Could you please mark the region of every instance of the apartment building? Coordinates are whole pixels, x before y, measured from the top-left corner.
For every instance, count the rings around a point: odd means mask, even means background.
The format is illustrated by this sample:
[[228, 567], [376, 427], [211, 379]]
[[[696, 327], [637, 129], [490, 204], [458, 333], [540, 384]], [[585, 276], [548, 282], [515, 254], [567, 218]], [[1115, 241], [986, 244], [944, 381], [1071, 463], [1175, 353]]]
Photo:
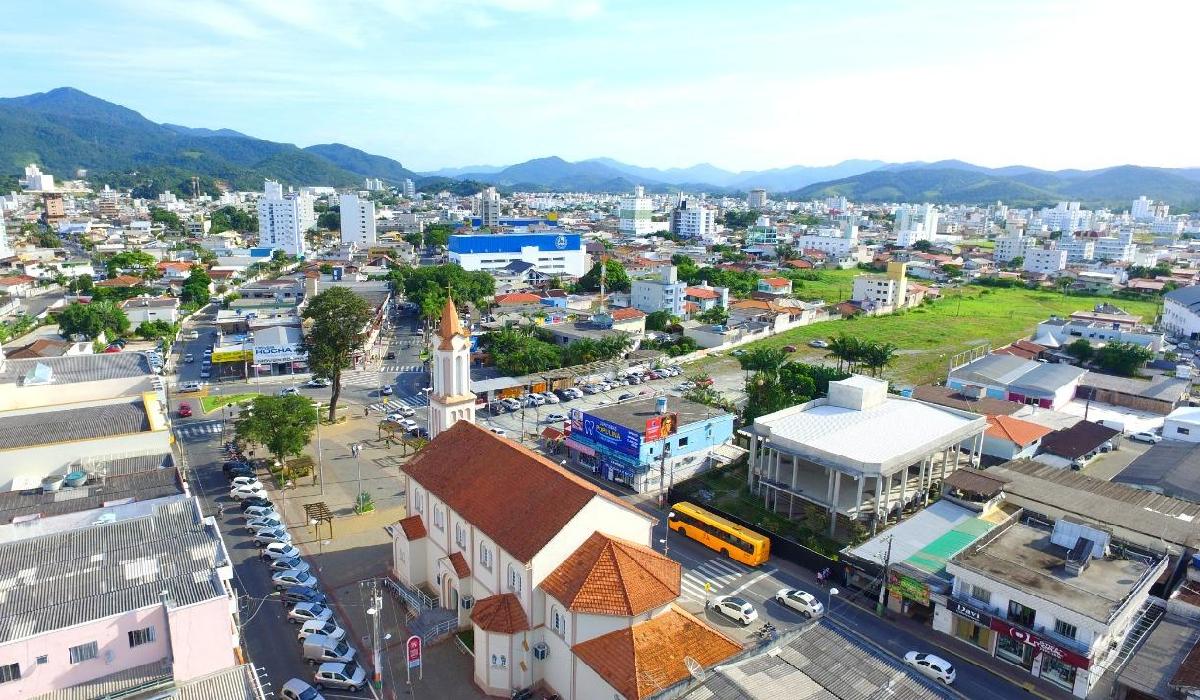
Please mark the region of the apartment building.
[[684, 298], [687, 285], [678, 280], [678, 270], [672, 265], [660, 267], [656, 278], [634, 280], [631, 285], [631, 306], [648, 314], [664, 310], [675, 316], [682, 316], [684, 312]]
[[376, 223], [374, 202], [359, 198], [357, 194], [342, 194], [340, 198], [340, 235], [342, 244], [353, 244], [361, 248], [369, 247], [376, 243]]
[[624, 197], [620, 200], [618, 210], [618, 230], [625, 234], [639, 236], [649, 234], [654, 228], [652, 220], [653, 202], [650, 198], [646, 197], [642, 186], [636, 186], [632, 197]]
[[1045, 247], [1027, 249], [1022, 267], [1025, 272], [1037, 274], [1053, 275], [1067, 268], [1068, 252], [1062, 249]]
[[309, 196], [290, 192], [285, 195], [279, 182], [266, 181], [264, 185], [264, 195], [258, 200], [257, 210], [259, 222], [259, 246], [280, 250], [292, 256], [304, 256], [306, 249], [305, 234], [315, 223], [316, 217], [313, 211], [312, 200]]

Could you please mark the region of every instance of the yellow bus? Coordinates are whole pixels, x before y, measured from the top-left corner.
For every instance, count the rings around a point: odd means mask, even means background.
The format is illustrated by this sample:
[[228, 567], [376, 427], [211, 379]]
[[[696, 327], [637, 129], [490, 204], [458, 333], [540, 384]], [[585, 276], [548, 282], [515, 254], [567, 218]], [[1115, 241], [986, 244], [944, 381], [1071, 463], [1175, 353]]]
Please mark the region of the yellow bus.
[[668, 527], [673, 530], [727, 556], [736, 561], [752, 566], [756, 566], [768, 561], [770, 549], [770, 540], [765, 536], [742, 527], [724, 518], [688, 502], [681, 502], [672, 506], [672, 510], [668, 518]]

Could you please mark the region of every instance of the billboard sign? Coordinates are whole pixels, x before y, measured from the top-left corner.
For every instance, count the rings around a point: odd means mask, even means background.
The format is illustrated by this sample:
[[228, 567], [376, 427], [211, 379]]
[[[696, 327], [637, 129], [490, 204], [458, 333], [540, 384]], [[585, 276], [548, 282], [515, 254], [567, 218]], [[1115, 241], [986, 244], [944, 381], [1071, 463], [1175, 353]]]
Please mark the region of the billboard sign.
[[302, 345], [297, 343], [279, 345], [256, 345], [253, 351], [254, 363], [259, 364], [266, 364], [295, 362], [307, 360], [307, 354], [303, 349]]
[[663, 414], [647, 419], [644, 434], [646, 441], [656, 441], [668, 437], [676, 432], [678, 420], [677, 414]]
[[211, 358], [212, 363], [217, 364], [221, 363], [242, 362], [253, 360], [253, 351], [240, 349], [234, 350], [217, 350], [212, 353]]
[[412, 635], [407, 639], [406, 646], [407, 667], [410, 669], [421, 666], [422, 656], [422, 645], [421, 638], [416, 635]]
[[642, 438], [641, 434], [618, 424], [587, 414], [582, 414], [582, 435], [596, 443], [617, 451], [636, 457], [640, 457]]

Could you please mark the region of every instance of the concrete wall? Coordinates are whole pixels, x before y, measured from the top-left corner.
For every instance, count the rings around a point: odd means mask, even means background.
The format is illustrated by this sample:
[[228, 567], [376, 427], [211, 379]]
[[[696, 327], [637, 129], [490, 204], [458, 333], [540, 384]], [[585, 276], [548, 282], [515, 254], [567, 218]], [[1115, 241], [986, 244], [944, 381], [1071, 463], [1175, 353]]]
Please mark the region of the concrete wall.
[[234, 651], [237, 633], [231, 617], [230, 600], [226, 598], [217, 598], [193, 606], [171, 608], [168, 613], [174, 676], [177, 681], [186, 681], [238, 664]]
[[1164, 422], [1162, 436], [1167, 439], [1188, 442], [1200, 442], [1200, 425], [1196, 425], [1195, 423], [1168, 418]]
[[65, 385], [57, 384], [25, 386], [8, 385], [0, 387], [0, 411], [36, 408], [111, 399], [115, 397], [136, 395], [141, 390], [143, 383], [148, 375], [134, 377], [86, 382]]

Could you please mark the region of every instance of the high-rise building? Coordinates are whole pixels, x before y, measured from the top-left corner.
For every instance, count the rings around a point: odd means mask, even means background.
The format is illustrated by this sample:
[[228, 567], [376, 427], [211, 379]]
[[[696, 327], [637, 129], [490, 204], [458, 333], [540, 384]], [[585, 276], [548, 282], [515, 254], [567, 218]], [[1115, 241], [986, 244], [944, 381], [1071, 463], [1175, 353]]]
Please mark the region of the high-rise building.
[[684, 237], [701, 238], [710, 238], [716, 233], [716, 209], [699, 200], [689, 199], [681, 196], [679, 202], [672, 212], [671, 225], [671, 232]]
[[52, 175], [42, 173], [36, 164], [30, 164], [25, 168], [24, 173], [25, 176], [21, 183], [27, 190], [36, 191], [51, 191], [55, 189], [54, 178]]
[[11, 247], [7, 232], [3, 208], [0, 208], [0, 259], [11, 257], [14, 253]]
[[747, 206], [751, 209], [756, 209], [760, 210], [765, 208], [767, 204], [767, 194], [765, 189], [758, 188], [760, 189], [751, 189], [747, 198]]
[[311, 211], [311, 200], [294, 193], [284, 194], [280, 183], [268, 180], [264, 185], [264, 194], [258, 203], [259, 233], [259, 246], [282, 250], [287, 254], [299, 257], [305, 255], [305, 244], [304, 233], [308, 227], [304, 226], [304, 217], [302, 212], [304, 205], [303, 199], [307, 199]]
[[414, 181], [411, 179], [405, 179], [403, 182], [403, 189], [402, 187], [403, 196], [408, 199], [414, 199], [416, 194]]
[[677, 268], [672, 265], [660, 267], [658, 278], [633, 280], [631, 287], [631, 306], [648, 314], [659, 311], [665, 311], [675, 316], [683, 316], [683, 300], [686, 284], [678, 280]]
[[105, 185], [104, 189], [99, 193], [98, 204], [98, 212], [101, 217], [110, 218], [114, 218], [118, 216], [119, 212], [118, 202], [120, 193]]
[[62, 220], [66, 217], [64, 199], [61, 192], [48, 192], [43, 195], [43, 200], [45, 215], [46, 224], [54, 224]]
[[622, 198], [619, 204], [619, 232], [635, 235], [642, 235], [649, 234], [653, 228], [652, 220], [653, 204], [651, 200], [644, 195], [644, 188], [640, 185], [635, 188], [633, 196]]
[[938, 227], [939, 213], [933, 205], [928, 203], [919, 208], [911, 205], [902, 205], [896, 210], [894, 229], [896, 236], [896, 245], [903, 247], [910, 247], [918, 241], [932, 241], [936, 238]]
[[369, 177], [364, 179], [364, 189], [370, 192], [381, 191], [385, 189], [385, 186], [382, 180], [378, 178], [371, 178]]
[[1155, 202], [1143, 195], [1132, 201], [1131, 212], [1131, 216], [1134, 220], [1143, 221], [1153, 218], [1151, 213], [1151, 209]]
[[481, 218], [481, 226], [487, 228], [493, 228], [498, 226], [501, 210], [499, 195], [494, 187], [490, 187], [479, 193], [476, 205], [477, 209], [476, 214]]
[[433, 353], [428, 431], [431, 439], [461, 420], [474, 423], [476, 396], [471, 392], [470, 362], [470, 335], [463, 328], [452, 298], [448, 297], [441, 314], [440, 325]]
[[355, 194], [342, 194], [340, 198], [340, 211], [341, 243], [353, 243], [361, 247], [374, 245], [376, 241], [376, 223], [374, 202], [366, 199], [361, 199]]

